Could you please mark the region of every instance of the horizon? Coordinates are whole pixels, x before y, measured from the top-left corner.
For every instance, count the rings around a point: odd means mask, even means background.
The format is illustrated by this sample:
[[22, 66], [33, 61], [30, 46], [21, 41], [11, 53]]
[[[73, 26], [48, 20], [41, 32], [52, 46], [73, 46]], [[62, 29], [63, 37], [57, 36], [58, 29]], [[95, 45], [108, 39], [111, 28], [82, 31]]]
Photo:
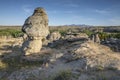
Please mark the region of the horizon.
[[[71, 24], [67, 24], [69, 25], [47, 25], [50, 27], [60, 27], [58, 26], [62, 27], [66, 26], [64, 27], [120, 27], [120, 25], [86, 25], [84, 24], [86, 26], [81, 26], [82, 24], [73, 24], [75, 25]], [[0, 27], [10, 27], [8, 26], [13, 27], [22, 27], [24, 25], [0, 25]]]
[[70, 25], [74, 24], [77, 25], [81, 25], [83, 24], [93, 26], [120, 26], [120, 1], [118, 0], [60, 0], [62, 1], [56, 0], [50, 0], [52, 1], [46, 0], [47, 1], [39, 0], [35, 1], [31, 0], [27, 1], [28, 0], [17, 0], [17, 3], [16, 0], [10, 0], [12, 1], [5, 0], [1, 0], [0, 7], [1, 11], [0, 20], [0, 25], [7, 26], [18, 25], [22, 26], [27, 17], [32, 15], [33, 12], [36, 7], [41, 7], [45, 8], [46, 11], [48, 15], [49, 19], [49, 26], [53, 26]]

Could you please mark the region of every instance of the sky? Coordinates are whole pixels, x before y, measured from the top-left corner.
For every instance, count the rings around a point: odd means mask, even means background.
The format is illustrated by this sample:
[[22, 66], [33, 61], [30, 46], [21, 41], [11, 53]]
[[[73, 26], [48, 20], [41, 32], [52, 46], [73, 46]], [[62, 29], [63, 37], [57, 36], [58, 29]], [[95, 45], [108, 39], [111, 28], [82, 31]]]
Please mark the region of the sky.
[[93, 25], [96, 26], [113, 26], [120, 25], [120, 0], [0, 0], [0, 25], [23, 25], [26, 18], [32, 15], [35, 8], [38, 7], [43, 7], [46, 11], [49, 18], [49, 25], [55, 25], [53, 26], [62, 25], [79, 24]]

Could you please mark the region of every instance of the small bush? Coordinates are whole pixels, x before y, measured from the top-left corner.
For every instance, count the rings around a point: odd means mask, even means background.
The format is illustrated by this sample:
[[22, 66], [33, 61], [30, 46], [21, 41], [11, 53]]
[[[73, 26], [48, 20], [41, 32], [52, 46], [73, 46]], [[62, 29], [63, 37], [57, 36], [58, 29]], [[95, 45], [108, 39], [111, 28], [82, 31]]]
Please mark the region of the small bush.
[[93, 34], [93, 32], [89, 30], [84, 30], [83, 32], [87, 34], [89, 36]]
[[100, 40], [105, 40], [109, 38], [110, 37], [109, 34], [102, 32], [97, 33], [99, 34]]
[[99, 32], [100, 41], [101, 40], [105, 40], [111, 38], [115, 38], [120, 39], [120, 33], [108, 33], [110, 34], [103, 32]]

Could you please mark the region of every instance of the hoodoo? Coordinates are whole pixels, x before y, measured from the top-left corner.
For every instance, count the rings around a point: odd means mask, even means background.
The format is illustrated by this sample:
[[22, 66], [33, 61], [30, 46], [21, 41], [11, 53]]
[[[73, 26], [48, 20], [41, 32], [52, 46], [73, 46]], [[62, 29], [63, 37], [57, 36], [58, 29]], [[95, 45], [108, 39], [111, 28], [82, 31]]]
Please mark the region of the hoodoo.
[[39, 7], [35, 9], [33, 15], [31, 16], [26, 19], [24, 25], [22, 26], [22, 30], [27, 36], [27, 38], [24, 42], [22, 46], [22, 50], [25, 55], [31, 55], [29, 54], [39, 53], [41, 49], [42, 45], [42, 40], [46, 38], [49, 33], [48, 21], [48, 17], [44, 9], [40, 7]]

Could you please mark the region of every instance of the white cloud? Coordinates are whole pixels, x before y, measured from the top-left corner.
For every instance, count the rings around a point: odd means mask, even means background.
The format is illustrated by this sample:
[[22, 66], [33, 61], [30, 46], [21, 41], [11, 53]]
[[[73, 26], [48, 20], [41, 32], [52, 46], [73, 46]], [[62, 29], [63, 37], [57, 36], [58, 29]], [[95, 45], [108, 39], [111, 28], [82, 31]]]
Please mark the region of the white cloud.
[[107, 15], [105, 14], [110, 14], [110, 12], [106, 10], [100, 10], [96, 9], [95, 12], [97, 13]]
[[73, 7], [79, 7], [79, 5], [75, 4], [69, 4], [66, 6]]
[[76, 8], [80, 6], [77, 4], [72, 3], [74, 2], [67, 2], [69, 3], [64, 3], [63, 6], [68, 7]]
[[30, 6], [28, 5], [24, 5], [22, 8], [25, 13], [30, 14], [32, 13], [32, 10]]
[[31, 13], [31, 9], [26, 8], [22, 9], [27, 13]]
[[50, 10], [52, 11], [47, 11], [48, 13], [55, 14], [59, 12], [60, 11], [54, 10]]
[[63, 11], [61, 12], [71, 14], [75, 12], [71, 11]]
[[52, 11], [46, 11], [51, 14], [64, 13], [71, 14], [75, 12], [69, 10], [65, 11], [54, 10]]

